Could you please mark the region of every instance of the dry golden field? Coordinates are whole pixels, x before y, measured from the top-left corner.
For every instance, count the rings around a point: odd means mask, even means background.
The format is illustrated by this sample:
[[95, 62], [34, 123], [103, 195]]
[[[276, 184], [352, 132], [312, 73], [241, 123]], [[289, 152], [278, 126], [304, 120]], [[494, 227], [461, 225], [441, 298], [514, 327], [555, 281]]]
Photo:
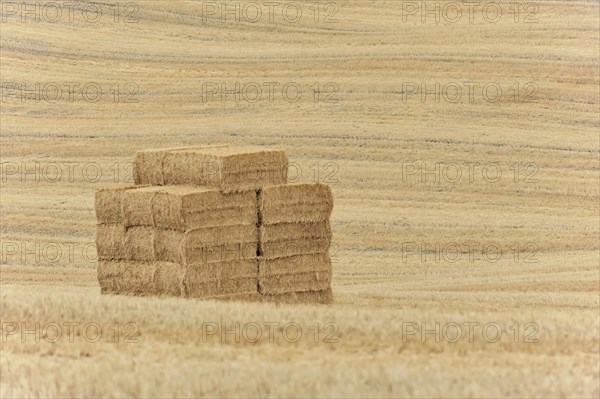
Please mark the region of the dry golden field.
[[[344, 1], [325, 2], [201, 1], [63, 2], [0, 1], [1, 168], [0, 396], [11, 397], [598, 397], [600, 368], [599, 50], [600, 8], [598, 1], [464, 2]], [[334, 192], [333, 305], [313, 306], [102, 296], [96, 279], [94, 189], [112, 182], [131, 182], [131, 163], [135, 150], [222, 142], [283, 147], [293, 163], [290, 179], [327, 182]]]

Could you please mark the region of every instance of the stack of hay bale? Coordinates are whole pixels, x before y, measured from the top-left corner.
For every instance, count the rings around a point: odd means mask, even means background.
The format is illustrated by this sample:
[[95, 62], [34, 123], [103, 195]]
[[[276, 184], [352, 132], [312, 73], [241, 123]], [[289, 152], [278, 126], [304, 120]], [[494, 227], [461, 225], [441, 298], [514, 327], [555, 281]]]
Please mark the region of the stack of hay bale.
[[230, 147], [225, 145], [174, 149], [147, 150], [137, 153], [134, 165], [134, 185], [118, 185], [99, 189], [96, 194], [98, 278], [103, 293], [233, 299], [284, 302], [308, 302], [327, 303], [332, 301], [331, 280], [331, 261], [328, 254], [331, 237], [329, 218], [333, 205], [331, 192], [328, 186], [316, 183], [287, 184], [288, 159], [284, 151], [249, 147]]

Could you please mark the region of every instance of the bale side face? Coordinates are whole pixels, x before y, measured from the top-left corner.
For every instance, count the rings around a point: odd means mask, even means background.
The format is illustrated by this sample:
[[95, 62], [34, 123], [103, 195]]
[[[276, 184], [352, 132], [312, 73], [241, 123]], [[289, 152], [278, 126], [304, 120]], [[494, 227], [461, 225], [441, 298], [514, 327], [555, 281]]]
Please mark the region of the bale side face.
[[298, 183], [289, 185], [267, 186], [262, 188], [259, 197], [259, 209], [262, 216], [263, 224], [273, 224], [289, 222], [321, 222], [329, 219], [333, 206], [333, 197], [330, 189], [328, 185], [317, 183]]
[[219, 295], [246, 294], [257, 293], [258, 277], [258, 268], [256, 259], [250, 260], [244, 260], [224, 262], [218, 262], [209, 264], [193, 265], [188, 266], [185, 281], [186, 290], [189, 297], [198, 298], [207, 298]]
[[[211, 211], [188, 213], [184, 215], [183, 229], [192, 230], [204, 228], [215, 227], [223, 225], [256, 225], [258, 221], [255, 207], [253, 207], [224, 209]], [[173, 225], [171, 228], [177, 228], [181, 229], [181, 227]], [[162, 227], [159, 221], [157, 221], [157, 226]]]
[[98, 279], [102, 293], [112, 294], [133, 295], [155, 295], [153, 279], [154, 271], [154, 266], [137, 262], [123, 261], [98, 261]]
[[259, 254], [266, 258], [273, 258], [286, 257], [308, 253], [320, 253], [328, 251], [331, 243], [331, 228], [328, 220], [316, 223], [281, 223], [270, 225], [261, 225], [259, 229]]
[[164, 150], [157, 149], [153, 150], [147, 150], [136, 152], [133, 168], [133, 174], [135, 185], [150, 185], [154, 186], [159, 185], [164, 185], [163, 169], [163, 165], [165, 154]]
[[102, 293], [144, 296], [154, 295], [167, 296], [185, 296], [185, 288], [184, 284], [185, 270], [183, 266], [171, 263], [161, 262], [119, 261], [100, 261], [98, 264], [98, 278]]
[[99, 260], [114, 260], [125, 259], [126, 255], [125, 250], [125, 236], [126, 228], [120, 223], [115, 223], [113, 224], [103, 224], [97, 225], [96, 240], [97, 255]]
[[327, 272], [332, 270], [332, 264], [328, 253], [317, 253], [313, 254], [303, 254], [273, 259], [259, 258], [259, 278], [281, 275], [289, 275], [318, 272]]
[[292, 240], [300, 240], [306, 238], [330, 238], [332, 234], [330, 224], [328, 220], [316, 223], [281, 223], [269, 225], [262, 224], [260, 227], [261, 242], [289, 241]]
[[258, 147], [232, 147], [222, 146], [214, 147], [167, 150], [150, 150], [137, 152], [135, 162], [135, 180], [137, 184], [164, 185], [193, 185], [219, 189], [225, 192], [233, 192], [256, 189], [265, 185], [282, 184], [287, 182], [288, 159], [284, 151], [266, 149]]
[[329, 288], [331, 284], [332, 274], [332, 266], [330, 258], [327, 253], [319, 254], [306, 254], [276, 259], [272, 260], [259, 258], [259, 292], [266, 295], [308, 291], [320, 291]]
[[197, 263], [202, 264], [235, 260], [252, 259], [256, 257], [257, 237], [255, 225], [239, 225], [235, 226], [220, 226], [181, 232], [176, 230], [162, 229], [156, 229], [154, 239], [155, 256], [157, 260], [175, 262], [185, 265]]
[[227, 155], [222, 160], [222, 178], [221, 189], [225, 191], [232, 191], [242, 189], [257, 189], [269, 185], [277, 185], [287, 183], [289, 163], [286, 153], [280, 150], [268, 150], [250, 148], [246, 150], [242, 149], [239, 153]]
[[256, 224], [256, 192], [243, 192], [226, 194], [214, 189], [209, 189], [190, 186], [152, 186], [127, 190], [122, 196], [122, 209], [123, 219], [126, 226], [152, 226], [162, 228], [174, 229], [182, 231], [225, 225], [248, 224]]
[[151, 187], [140, 188], [126, 191], [123, 195], [122, 209], [125, 226], [154, 226], [153, 209], [153, 203], [155, 196], [163, 189], [160, 187], [155, 186]]
[[98, 266], [98, 279], [103, 293], [145, 296], [169, 296], [199, 298], [208, 298], [218, 296], [239, 296], [247, 296], [252, 297], [257, 295], [257, 267], [256, 260], [250, 261], [228, 262], [207, 265], [195, 265], [185, 266], [168, 262], [122, 261], [99, 261]]
[[156, 260], [155, 254], [154, 243], [155, 229], [151, 227], [141, 226], [134, 226], [126, 229], [125, 236], [125, 249], [126, 259], [136, 261], [152, 261]]
[[258, 283], [259, 291], [263, 295], [280, 294], [292, 292], [317, 291], [328, 289], [331, 285], [332, 275], [331, 269], [327, 270], [306, 273], [286, 274], [271, 276], [261, 276]]
[[329, 237], [323, 237], [321, 238], [309, 238], [290, 240], [285, 240], [270, 242], [259, 242], [260, 252], [260, 256], [265, 259], [289, 258], [297, 255], [312, 254], [318, 254], [328, 252], [331, 244], [331, 241]]
[[98, 225], [99, 224], [123, 223], [122, 207], [123, 195], [126, 191], [137, 188], [136, 186], [129, 184], [119, 184], [98, 189], [95, 193], [95, 210]]

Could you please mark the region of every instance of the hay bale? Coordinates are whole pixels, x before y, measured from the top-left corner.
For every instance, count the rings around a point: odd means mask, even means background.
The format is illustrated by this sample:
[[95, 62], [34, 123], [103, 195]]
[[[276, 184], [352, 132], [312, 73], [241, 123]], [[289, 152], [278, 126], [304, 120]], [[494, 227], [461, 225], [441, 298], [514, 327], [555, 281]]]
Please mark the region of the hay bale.
[[291, 292], [280, 294], [270, 294], [262, 296], [264, 302], [270, 302], [288, 304], [329, 304], [333, 303], [333, 293], [331, 287], [327, 288], [328, 289], [313, 291]]
[[260, 218], [264, 225], [288, 222], [298, 222], [303, 223], [324, 221], [329, 219], [333, 208], [333, 199], [331, 191], [328, 185], [317, 183], [298, 183], [294, 184], [271, 186], [266, 186], [259, 190], [258, 203]]
[[153, 226], [155, 225], [153, 217], [153, 201], [155, 197], [163, 188], [159, 186], [153, 186], [149, 187], [145, 187], [128, 190], [122, 194], [122, 207], [123, 221], [126, 227], [135, 226]]
[[140, 263], [125, 261], [98, 261], [98, 279], [102, 293], [133, 295], [149, 295], [153, 294], [153, 282], [154, 268], [148, 265]]
[[272, 259], [259, 259], [259, 292], [266, 295], [294, 292], [313, 291], [320, 291], [329, 288], [331, 284], [332, 274], [332, 268], [331, 261], [327, 253], [319, 254], [307, 254], [284, 258]]
[[259, 242], [259, 254], [262, 258], [267, 259], [287, 258], [304, 254], [316, 254], [323, 253], [328, 251], [331, 243], [330, 237], [322, 237], [320, 238], [313, 238], [295, 239], [270, 242]]
[[196, 263], [206, 263], [242, 259], [248, 259], [256, 257], [256, 249], [258, 245], [258, 239], [255, 225], [236, 225], [232, 226], [218, 226], [181, 232], [176, 230], [164, 229], [156, 229], [154, 240], [155, 255], [157, 260], [181, 263], [185, 265]]
[[189, 230], [220, 226], [221, 225], [256, 225], [258, 220], [255, 206], [251, 207], [223, 209], [212, 211], [208, 211], [189, 213], [185, 214], [182, 224], [177, 225], [173, 223], [168, 227], [169, 222], [163, 223], [160, 219], [156, 221], [157, 226], [161, 227], [185, 230]]
[[186, 268], [182, 265], [176, 263], [166, 262], [154, 262], [155, 271], [153, 279], [154, 283], [154, 290], [157, 295], [166, 296], [177, 296], [182, 297], [186, 296], [185, 278], [186, 272]]
[[188, 230], [225, 225], [248, 224], [256, 225], [257, 221], [256, 204], [256, 194], [252, 191], [240, 192], [225, 194], [218, 190], [202, 188], [191, 186], [154, 186], [129, 190], [123, 195], [123, 218], [126, 226], [152, 226], [183, 231]]
[[164, 181], [162, 173], [162, 166], [165, 154], [164, 150], [153, 149], [140, 151], [135, 154], [135, 157], [133, 167], [133, 175], [135, 184], [139, 185], [143, 184], [154, 185], [163, 185]]
[[271, 259], [259, 257], [259, 278], [280, 275], [288, 275], [327, 271], [332, 270], [332, 264], [328, 253], [316, 253], [314, 254], [307, 253], [298, 255]]
[[323, 270], [311, 272], [288, 274], [283, 274], [268, 276], [263, 276], [259, 277], [258, 288], [259, 292], [266, 295], [273, 294], [279, 294], [293, 292], [312, 291], [325, 290], [331, 286], [332, 274], [331, 267]]
[[170, 296], [185, 296], [185, 288], [184, 284], [185, 272], [185, 267], [177, 264], [165, 262], [114, 261], [100, 261], [98, 264], [98, 278], [102, 293], [145, 296], [149, 295]]
[[218, 190], [187, 186], [168, 186], [159, 191], [154, 197], [152, 209], [154, 221], [157, 227], [181, 230], [189, 230], [226, 225], [257, 224], [256, 203], [256, 193], [251, 191], [232, 193], [227, 194]]
[[125, 259], [125, 252], [124, 248], [125, 236], [125, 227], [120, 223], [114, 223], [112, 224], [101, 224], [97, 225], [96, 238], [97, 255], [99, 260], [106, 260]]
[[329, 221], [327, 219], [326, 221], [314, 223], [281, 223], [269, 225], [260, 225], [260, 238], [261, 242], [274, 242], [281, 241], [298, 240], [306, 238], [312, 238], [331, 237], [331, 229]]
[[226, 192], [258, 189], [264, 185], [283, 184], [287, 182], [288, 162], [287, 156], [284, 151], [257, 147], [242, 147], [214, 146], [198, 148], [145, 150], [137, 153], [135, 161], [136, 179], [136, 184], [169, 185], [192, 185], [218, 189]]
[[141, 185], [145, 184], [150, 185], [164, 185], [163, 168], [164, 159], [167, 152], [185, 149], [205, 149], [217, 147], [225, 147], [228, 145], [220, 144], [215, 145], [206, 145], [200, 146], [171, 148], [155, 149], [149, 149], [136, 152], [133, 167], [134, 184]]
[[105, 187], [96, 190], [95, 195], [95, 209], [97, 221], [100, 224], [123, 223], [122, 209], [121, 211], [123, 194], [130, 189], [139, 188], [134, 185], [128, 184], [116, 184]]
[[185, 281], [186, 293], [188, 297], [197, 298], [207, 298], [217, 296], [237, 294], [251, 294], [257, 292], [258, 280], [258, 267], [256, 258], [247, 260], [239, 260], [223, 262], [217, 262], [206, 264], [196, 264], [187, 266]]
[[316, 253], [327, 252], [331, 243], [331, 228], [328, 220], [315, 223], [281, 223], [270, 225], [261, 225], [259, 229], [259, 254], [266, 258], [270, 258], [287, 257], [307, 253]]
[[242, 294], [244, 295], [256, 293], [256, 283], [246, 278], [240, 278], [238, 279], [234, 279], [186, 282], [187, 298], [206, 299], [227, 295]]
[[133, 227], [126, 228], [124, 245], [125, 251], [125, 256], [127, 260], [138, 261], [152, 261], [156, 260], [154, 243], [155, 229], [151, 227], [143, 226], [135, 226]]

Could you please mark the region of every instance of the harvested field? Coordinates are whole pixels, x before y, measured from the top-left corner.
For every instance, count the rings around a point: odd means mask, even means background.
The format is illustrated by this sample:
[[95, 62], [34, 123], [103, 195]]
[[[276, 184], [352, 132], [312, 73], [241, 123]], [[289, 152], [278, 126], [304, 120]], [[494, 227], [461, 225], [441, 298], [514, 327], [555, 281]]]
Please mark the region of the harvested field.
[[[350, 0], [313, 10], [314, 2], [298, 1], [303, 16], [293, 23], [263, 7], [261, 20], [250, 23], [252, 8], [238, 20], [191, 1], [139, 1], [135, 10], [122, 3], [116, 18], [112, 2], [95, 3], [104, 13], [76, 14], [72, 22], [65, 7], [58, 23], [51, 22], [53, 13], [21, 16], [21, 2], [1, 2], [0, 41], [1, 236], [0, 295], [0, 397], [487, 397], [598, 397], [600, 393], [599, 117], [600, 5], [592, 1], [495, 2], [503, 15], [482, 14], [483, 3], [454, 22], [450, 14], [421, 16], [421, 3], [371, 0]], [[130, 185], [137, 179], [133, 159], [139, 150], [220, 144], [286, 149], [289, 159], [288, 181], [329, 184], [335, 205], [331, 214], [332, 292], [305, 292], [281, 295], [233, 294], [214, 300], [102, 295], [97, 272], [116, 278], [121, 260], [97, 261], [95, 190], [117, 183]], [[121, 223], [120, 209], [100, 209], [102, 223]], [[305, 296], [330, 301], [325, 305], [286, 304]], [[159, 277], [139, 275], [150, 291]], [[145, 178], [165, 184], [161, 168]], [[285, 18], [293, 19], [294, 7], [290, 4]], [[257, 84], [263, 96], [254, 102]]]

